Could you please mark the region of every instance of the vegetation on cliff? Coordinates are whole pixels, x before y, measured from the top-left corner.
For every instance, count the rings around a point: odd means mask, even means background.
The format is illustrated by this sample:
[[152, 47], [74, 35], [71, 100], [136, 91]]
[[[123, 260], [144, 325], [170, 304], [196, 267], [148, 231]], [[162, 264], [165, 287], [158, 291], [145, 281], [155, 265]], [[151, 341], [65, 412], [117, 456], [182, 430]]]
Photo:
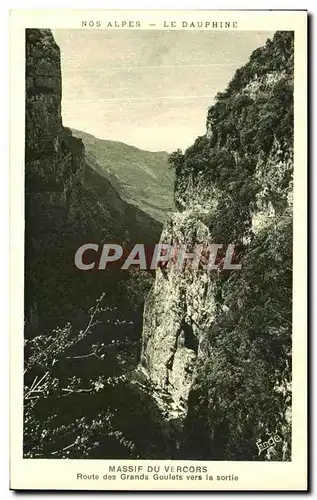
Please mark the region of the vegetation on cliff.
[[[292, 308], [292, 190], [293, 160], [293, 32], [278, 32], [264, 46], [253, 52], [248, 63], [237, 72], [225, 91], [217, 95], [216, 102], [208, 111], [206, 135], [198, 138], [186, 152], [177, 151], [170, 156], [170, 163], [176, 170], [175, 203], [181, 211], [193, 206], [202, 186], [213, 195], [215, 203], [208, 223], [214, 242], [240, 244], [242, 269], [229, 276], [216, 278], [217, 300], [216, 315], [197, 361], [198, 372], [190, 397], [182, 451], [183, 457], [235, 460], [289, 460], [291, 456], [291, 360]], [[255, 441], [267, 439], [271, 434], [279, 434], [283, 445], [274, 451], [259, 453]]]
[[128, 458], [165, 458], [174, 456], [173, 443], [160, 411], [151, 395], [151, 388], [135, 371], [140, 348], [140, 337], [133, 324], [117, 309], [107, 305], [106, 297], [102, 295], [91, 310], [87, 324], [80, 330], [68, 323], [62, 328], [56, 328], [49, 334], [41, 334], [30, 340], [25, 340], [24, 387], [24, 458], [107, 458], [111, 459]]

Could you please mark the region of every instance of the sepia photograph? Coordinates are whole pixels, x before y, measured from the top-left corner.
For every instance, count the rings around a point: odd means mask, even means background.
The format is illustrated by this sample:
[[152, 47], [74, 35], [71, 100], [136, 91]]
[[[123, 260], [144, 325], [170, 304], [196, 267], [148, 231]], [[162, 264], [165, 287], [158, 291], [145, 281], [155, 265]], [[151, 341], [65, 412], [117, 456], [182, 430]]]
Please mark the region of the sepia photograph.
[[12, 21], [11, 181], [15, 202], [12, 213], [11, 262], [16, 263], [12, 276], [10, 357], [11, 481], [14, 489], [141, 490], [252, 490], [271, 489], [304, 490], [307, 483], [305, 427], [306, 423], [306, 279], [301, 255], [306, 251], [307, 168], [306, 123], [306, 13], [302, 11], [71, 11], [62, 19], [60, 10], [17, 12]]
[[[25, 295], [24, 458], [119, 458], [225, 460], [291, 460], [292, 275], [293, 107], [294, 32], [276, 32], [108, 31], [27, 29], [25, 35], [26, 65], [25, 130]], [[230, 244], [235, 267], [226, 269], [224, 259]]]

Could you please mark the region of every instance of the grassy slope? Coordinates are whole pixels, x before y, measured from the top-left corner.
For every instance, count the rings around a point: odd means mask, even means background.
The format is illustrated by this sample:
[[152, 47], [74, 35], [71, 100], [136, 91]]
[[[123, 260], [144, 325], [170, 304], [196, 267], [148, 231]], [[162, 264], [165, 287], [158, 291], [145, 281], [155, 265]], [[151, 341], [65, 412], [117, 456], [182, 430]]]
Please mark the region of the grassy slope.
[[174, 210], [173, 195], [174, 174], [169, 168], [167, 160], [168, 156], [167, 152], [156, 152], [144, 151], [120, 142], [98, 139], [91, 135], [74, 129], [73, 134], [83, 140], [86, 150], [87, 163], [100, 174], [108, 179], [124, 200], [136, 206], [158, 220], [164, 221], [169, 213]]

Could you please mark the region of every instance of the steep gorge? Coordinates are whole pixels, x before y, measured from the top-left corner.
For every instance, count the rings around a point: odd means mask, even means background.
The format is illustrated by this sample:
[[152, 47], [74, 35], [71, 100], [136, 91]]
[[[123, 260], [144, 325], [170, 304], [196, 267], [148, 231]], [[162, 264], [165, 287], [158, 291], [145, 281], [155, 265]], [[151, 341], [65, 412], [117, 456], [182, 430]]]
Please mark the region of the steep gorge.
[[[156, 279], [145, 304], [142, 349], [140, 366], [148, 378], [169, 401], [167, 408], [168, 419], [182, 422], [183, 434], [179, 444], [179, 458], [239, 460], [257, 459], [290, 460], [291, 416], [292, 247], [293, 104], [293, 32], [277, 32], [264, 46], [253, 52], [248, 63], [237, 71], [225, 91], [217, 95], [216, 103], [208, 110], [206, 132], [184, 154], [179, 150], [170, 156], [176, 175], [174, 198], [178, 211], [165, 223], [160, 242], [174, 245], [185, 244], [190, 248], [201, 243], [235, 244], [239, 250], [242, 270], [226, 273], [219, 267], [218, 271], [194, 270], [179, 271], [171, 264], [157, 271]], [[281, 438], [281, 446], [259, 456], [255, 441], [277, 433]]]
[[153, 243], [157, 242], [163, 225], [146, 213], [123, 200], [113, 185], [89, 163], [82, 141], [72, 136], [71, 131], [63, 126], [61, 114], [61, 82], [60, 51], [48, 29], [26, 29], [25, 223], [25, 291], [23, 449], [24, 458], [160, 458], [171, 457], [173, 446], [162, 420], [160, 411], [148, 392], [134, 375], [140, 349], [141, 317], [144, 299], [153, 280], [149, 273], [137, 269], [120, 272], [117, 268], [99, 272], [82, 272], [74, 266], [74, 255], [79, 246], [88, 242], [132, 245], [136, 242]]
[[120, 142], [100, 139], [78, 130], [73, 130], [73, 135], [82, 139], [86, 152], [86, 163], [101, 176], [109, 180], [119, 193], [121, 198], [127, 202], [132, 204], [158, 221], [164, 222], [170, 213], [174, 211], [173, 196], [174, 174], [168, 163], [168, 153], [163, 151], [159, 152], [146, 151]]
[[[162, 243], [185, 244], [191, 248], [200, 243], [236, 243], [243, 269], [231, 272], [198, 270], [177, 271], [172, 265], [159, 269], [145, 305], [140, 370], [135, 372], [133, 362], [128, 379], [118, 377], [118, 385], [97, 390], [97, 404], [91, 404], [96, 395], [85, 394], [84, 406], [90, 410], [88, 418], [95, 419], [96, 408], [109, 406], [114, 413], [115, 437], [111, 425], [105, 438], [104, 428], [98, 437], [97, 458], [162, 458], [240, 460], [290, 460], [291, 445], [292, 213], [293, 135], [293, 32], [278, 32], [265, 46], [255, 51], [246, 65], [237, 72], [226, 90], [217, 96], [216, 104], [208, 110], [206, 132], [184, 154], [179, 151], [170, 156], [175, 172], [174, 202], [178, 210], [165, 224], [161, 237]], [[84, 146], [62, 123], [60, 54], [50, 30], [26, 30], [26, 71], [25, 228], [26, 272], [25, 301], [27, 330], [36, 330], [75, 318], [74, 314], [89, 309], [96, 298], [105, 290], [109, 299], [126, 306], [130, 301], [129, 291], [146, 293], [150, 281], [129, 280], [129, 273], [102, 274], [80, 273], [71, 265], [76, 248], [84, 242], [156, 242], [162, 225], [135, 207], [125, 202], [108, 180], [87, 164]], [[60, 418], [69, 417], [74, 434], [78, 433], [71, 411], [81, 413], [81, 393], [72, 399], [61, 397]], [[112, 377], [111, 364], [119, 362], [115, 355], [109, 355], [105, 361], [86, 363], [83, 372], [89, 383], [95, 367]], [[280, 436], [282, 444], [274, 450], [259, 455], [255, 442], [272, 434]], [[73, 447], [71, 457], [80, 458], [80, 449]], [[33, 441], [34, 427], [30, 422], [30, 436]], [[48, 433], [49, 453], [42, 455], [52, 457]], [[122, 435], [128, 438], [128, 448], [122, 440]], [[53, 397], [52, 412], [57, 408]], [[169, 424], [162, 420], [162, 410]], [[131, 306], [142, 306], [142, 301]]]

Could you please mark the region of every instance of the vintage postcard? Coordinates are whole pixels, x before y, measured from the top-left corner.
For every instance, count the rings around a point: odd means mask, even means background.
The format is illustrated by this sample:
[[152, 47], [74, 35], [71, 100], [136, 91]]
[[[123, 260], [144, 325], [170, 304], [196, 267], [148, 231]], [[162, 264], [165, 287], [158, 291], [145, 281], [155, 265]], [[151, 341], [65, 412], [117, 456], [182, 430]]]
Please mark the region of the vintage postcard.
[[66, 490], [307, 490], [307, 320], [306, 315], [307, 115], [307, 11], [17, 10], [11, 12], [10, 48], [11, 80], [11, 121], [10, 125], [11, 201], [10, 467], [12, 489]]

